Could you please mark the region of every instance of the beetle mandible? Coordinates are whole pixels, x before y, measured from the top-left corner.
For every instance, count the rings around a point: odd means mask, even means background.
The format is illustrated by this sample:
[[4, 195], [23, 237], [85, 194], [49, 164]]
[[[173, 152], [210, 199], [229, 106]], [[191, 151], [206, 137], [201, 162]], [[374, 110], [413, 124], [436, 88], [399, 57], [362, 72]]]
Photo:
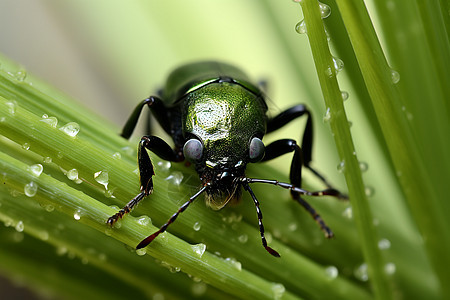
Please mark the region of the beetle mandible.
[[[138, 244], [137, 249], [147, 246], [175, 220], [199, 195], [205, 194], [206, 204], [216, 210], [240, 199], [242, 188], [249, 193], [256, 207], [262, 244], [267, 251], [274, 256], [279, 257], [279, 253], [267, 245], [259, 202], [250, 187], [250, 183], [265, 183], [279, 186], [290, 190], [293, 199], [305, 208], [318, 224], [327, 238], [331, 238], [333, 233], [316, 212], [300, 195], [317, 196], [328, 195], [346, 200], [346, 196], [330, 185], [320, 173], [310, 166], [312, 153], [313, 135], [312, 117], [305, 105], [300, 104], [286, 110], [272, 118], [267, 117], [268, 108], [262, 91], [248, 80], [247, 76], [239, 69], [228, 64], [216, 62], [199, 62], [185, 65], [176, 69], [170, 74], [160, 97], [151, 96], [139, 103], [124, 126], [121, 136], [127, 139], [131, 136], [144, 106], [148, 106], [153, 115], [165, 131], [172, 137], [174, 145], [173, 149], [161, 138], [151, 135], [146, 135], [141, 138], [138, 149], [138, 163], [140, 175], [140, 192], [122, 209], [106, 221], [111, 226], [120, 218], [131, 211], [143, 198], [151, 194], [153, 189], [152, 177], [154, 173], [153, 165], [146, 150], [150, 150], [162, 159], [173, 162], [180, 162], [186, 159], [193, 163], [202, 183], [202, 187], [185, 203], [170, 218], [161, 228]], [[293, 151], [293, 156], [290, 169], [290, 183], [283, 183], [276, 180], [259, 179], [246, 177], [245, 170], [248, 163], [264, 162]], [[292, 139], [280, 139], [265, 146], [262, 141], [264, 134], [275, 131], [300, 116], [307, 116], [301, 147]], [[311, 192], [302, 189], [302, 167], [307, 168], [328, 187], [324, 191]]]

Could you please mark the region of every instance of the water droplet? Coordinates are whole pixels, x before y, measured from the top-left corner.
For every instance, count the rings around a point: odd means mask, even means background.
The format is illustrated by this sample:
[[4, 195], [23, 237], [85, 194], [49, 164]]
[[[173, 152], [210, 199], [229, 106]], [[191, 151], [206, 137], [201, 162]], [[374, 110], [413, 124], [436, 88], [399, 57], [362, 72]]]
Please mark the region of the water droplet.
[[345, 160], [342, 160], [337, 166], [337, 171], [340, 173], [344, 173], [345, 171]]
[[323, 122], [325, 122], [326, 123], [330, 121], [331, 117], [331, 115], [330, 108], [328, 107], [325, 114], [323, 118]]
[[361, 162], [359, 162], [359, 167], [361, 171], [362, 172], [366, 172], [368, 169], [368, 163], [364, 162], [359, 161]]
[[201, 229], [201, 225], [200, 222], [195, 222], [193, 226], [193, 228], [195, 231], [199, 231]]
[[68, 251], [67, 247], [63, 246], [60, 246], [56, 248], [56, 253], [58, 256], [62, 256], [66, 254]]
[[331, 13], [331, 8], [327, 5], [323, 3], [319, 2], [319, 5], [321, 13], [321, 18], [324, 19], [328, 17]]
[[0, 123], [7, 121], [6, 120], [6, 118], [4, 117], [0, 117]]
[[180, 185], [183, 179], [183, 175], [182, 173], [178, 171], [173, 171], [169, 176], [165, 178], [169, 183], [170, 184], [178, 186]]
[[331, 37], [327, 28], [325, 27], [324, 26], [324, 31], [328, 42], [332, 41], [331, 40]]
[[152, 300], [165, 300], [165, 298], [163, 294], [159, 293], [155, 293], [154, 295], [153, 293]]
[[59, 129], [71, 137], [76, 137], [80, 130], [80, 125], [74, 122], [70, 122], [60, 128]]
[[389, 240], [387, 239], [380, 239], [378, 242], [378, 248], [381, 250], [386, 250], [390, 248], [391, 246], [391, 244]]
[[36, 194], [38, 189], [38, 185], [36, 183], [32, 182], [26, 184], [24, 188], [24, 192], [26, 196], [30, 197], [34, 197]]
[[271, 288], [273, 293], [274, 299], [279, 300], [277, 299], [281, 299], [286, 290], [283, 284], [279, 283], [273, 283]]
[[386, 274], [391, 275], [395, 273], [396, 269], [396, 265], [393, 263], [388, 263], [384, 266], [384, 270]]
[[8, 107], [8, 111], [11, 115], [15, 115], [17, 104], [17, 102], [15, 101], [9, 101], [4, 104]]
[[240, 271], [242, 270], [242, 264], [234, 258], [226, 258], [225, 261], [232, 265], [234, 268]]
[[239, 242], [244, 244], [245, 243], [248, 241], [248, 237], [247, 234], [243, 234], [239, 236], [238, 239]]
[[300, 34], [304, 34], [307, 33], [307, 29], [306, 24], [304, 20], [302, 20], [296, 24], [295, 28], [296, 32]]
[[79, 210], [77, 210], [74, 214], [73, 216], [75, 220], [80, 220], [81, 218], [81, 211]]
[[142, 256], [146, 254], [146, 249], [144, 248], [140, 249], [137, 249], [136, 252], [137, 255]]
[[332, 78], [334, 74], [333, 75], [333, 71], [330, 65], [329, 67], [327, 67], [324, 71], [325, 75], [330, 78]]
[[234, 223], [238, 223], [242, 221], [243, 215], [241, 214], [237, 214], [234, 212], [232, 212], [228, 215], [223, 217], [222, 220], [227, 223], [229, 224]]
[[368, 273], [368, 268], [366, 263], [363, 263], [355, 269], [354, 274], [356, 278], [362, 281], [368, 281], [369, 278]]
[[145, 226], [149, 226], [147, 225], [151, 224], [151, 218], [145, 215], [143, 216], [142, 216], [137, 219], [137, 223], [140, 225]]
[[400, 74], [395, 70], [391, 69], [391, 79], [394, 84], [397, 84], [399, 82], [400, 78]]
[[111, 156], [115, 159], [121, 159], [121, 154], [118, 152], [116, 152]]
[[66, 175], [68, 179], [73, 181], [78, 179], [78, 170], [76, 169], [72, 169], [68, 171], [67, 171]]
[[53, 205], [49, 204], [47, 205], [45, 205], [44, 208], [47, 212], [51, 212], [54, 211], [55, 207]]
[[22, 146], [23, 149], [25, 150], [29, 150], [30, 148], [30, 144], [28, 143], [24, 143]]
[[43, 166], [40, 164], [33, 164], [35, 165], [31, 165], [29, 168], [31, 172], [34, 176], [39, 177], [43, 171]]
[[349, 93], [346, 91], [341, 91], [341, 94], [343, 101], [347, 100], [349, 97]]
[[45, 123], [49, 125], [54, 128], [58, 127], [57, 126], [58, 121], [56, 117], [48, 117], [48, 115], [44, 114], [42, 117], [42, 119], [40, 121]]
[[336, 268], [338, 267], [333, 266], [329, 266], [325, 268], [325, 272], [327, 277], [331, 279], [333, 279], [337, 278], [337, 277], [339, 273], [338, 269]]
[[176, 267], [165, 261], [158, 261], [157, 259], [157, 262], [159, 262], [161, 266], [165, 267], [166, 268], [172, 273], [176, 273], [180, 271], [181, 269], [180, 267]]
[[50, 157], [45, 157], [43, 160], [44, 163], [52, 163], [52, 158]]
[[[104, 231], [105, 235], [110, 236], [112, 235], [113, 231], [113, 229], [109, 226], [107, 226]], [[115, 225], [114, 226], [115, 228]]]
[[344, 67], [344, 62], [340, 59], [336, 57], [332, 57], [334, 69], [335, 69], [337, 75], [340, 71], [342, 71]]
[[191, 291], [194, 297], [199, 297], [205, 294], [207, 289], [207, 285], [205, 283], [201, 282], [199, 283], [194, 283], [191, 288]]
[[379, 226], [380, 222], [379, 219], [375, 218], [373, 220], [373, 225], [375, 226]]
[[365, 193], [367, 197], [370, 197], [374, 195], [375, 194], [375, 190], [374, 188], [370, 186], [366, 186], [365, 189]]
[[288, 229], [291, 231], [296, 231], [298, 227], [297, 223], [294, 222], [288, 225]]
[[352, 211], [352, 207], [350, 206], [349, 206], [343, 211], [342, 216], [343, 216], [349, 219], [352, 219], [353, 215]]
[[159, 167], [159, 172], [160, 172], [165, 175], [168, 175], [171, 167], [171, 163], [168, 161], [160, 161], [157, 163], [158, 169]]
[[116, 198], [113, 193], [115, 193], [113, 192], [117, 189], [116, 187], [114, 188], [111, 189], [111, 188], [105, 191], [105, 197], [110, 198]]
[[103, 185], [107, 191], [108, 187], [109, 179], [109, 175], [107, 171], [101, 171], [94, 173], [94, 179], [99, 183]]
[[200, 258], [201, 258], [206, 250], [206, 245], [202, 243], [194, 245], [191, 245], [191, 247], [196, 255]]
[[18, 70], [15, 76], [16, 80], [20, 82], [23, 82], [25, 79], [27, 75], [27, 72], [25, 70], [21, 69], [19, 70]]
[[107, 261], [107, 255], [103, 253], [100, 253], [98, 256], [99, 260], [103, 262]]
[[15, 230], [18, 232], [23, 232], [24, 228], [24, 224], [23, 221], [18, 221], [15, 227]]

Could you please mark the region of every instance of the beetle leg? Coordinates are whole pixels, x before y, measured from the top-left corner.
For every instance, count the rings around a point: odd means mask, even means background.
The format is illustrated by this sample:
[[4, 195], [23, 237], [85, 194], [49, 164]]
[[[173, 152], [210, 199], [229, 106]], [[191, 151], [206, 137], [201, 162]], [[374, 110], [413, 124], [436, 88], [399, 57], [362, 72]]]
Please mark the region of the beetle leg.
[[140, 188], [141, 192], [135, 197], [122, 209], [117, 213], [109, 218], [106, 223], [111, 226], [126, 214], [130, 212], [144, 197], [150, 195], [153, 190], [153, 184], [152, 177], [155, 175], [153, 165], [146, 149], [147, 149], [153, 152], [161, 158], [165, 160], [178, 162], [184, 159], [182, 152], [172, 149], [165, 141], [158, 137], [154, 136], [143, 136], [139, 144], [138, 151], [138, 163], [140, 175]]
[[303, 165], [307, 168], [311, 170], [313, 174], [321, 180], [327, 187], [332, 188], [332, 185], [316, 170], [309, 165], [312, 159], [313, 133], [313, 129], [312, 118], [311, 114], [305, 105], [300, 104], [293, 107], [282, 112], [268, 121], [267, 128], [267, 133], [274, 131], [282, 127], [293, 120], [306, 114], [307, 115], [307, 119], [301, 146], [303, 155]]
[[174, 213], [171, 217], [165, 224], [160, 227], [160, 229], [140, 242], [136, 247], [136, 249], [140, 249], [145, 247], [153, 241], [157, 236], [165, 231], [169, 225], [175, 221], [179, 214], [186, 210], [189, 205], [190, 204], [201, 194], [206, 190], [207, 186], [206, 185], [201, 189], [194, 195], [190, 197], [190, 199], [181, 206], [176, 213]]
[[302, 182], [302, 176], [303, 154], [302, 149], [298, 145], [295, 140], [291, 139], [282, 139], [275, 141], [265, 147], [265, 155], [262, 161], [270, 160], [290, 152], [294, 152], [291, 164], [290, 171], [290, 182], [296, 186], [301, 188]]
[[245, 182], [243, 182], [243, 186], [245, 190], [249, 192], [254, 202], [256, 208], [258, 219], [259, 227], [262, 243], [265, 249], [272, 255], [276, 257], [280, 257], [279, 253], [275, 250], [268, 246], [267, 243], [264, 233], [264, 227], [262, 221], [263, 216], [261, 211], [259, 202], [256, 197], [249, 185]]
[[143, 108], [146, 104], [148, 106], [164, 130], [170, 135], [170, 123], [168, 117], [167, 109], [164, 105], [162, 100], [159, 98], [154, 96], [150, 96], [150, 97], [140, 102], [136, 107], [127, 121], [122, 131], [121, 136], [127, 139], [129, 139], [135, 128]]
[[[303, 163], [303, 156], [302, 149], [298, 145], [295, 140], [289, 139], [280, 139], [266, 146], [265, 156], [262, 161], [266, 161], [280, 156], [289, 152], [294, 152], [290, 170], [290, 181], [293, 186], [301, 188], [302, 180], [301, 171]], [[292, 189], [291, 190], [291, 194], [292, 198], [305, 208], [313, 218], [316, 221], [327, 238], [331, 238], [334, 234], [332, 232], [312, 206], [306, 201], [300, 197], [300, 193]], [[341, 196], [340, 192], [330, 187], [329, 192]]]

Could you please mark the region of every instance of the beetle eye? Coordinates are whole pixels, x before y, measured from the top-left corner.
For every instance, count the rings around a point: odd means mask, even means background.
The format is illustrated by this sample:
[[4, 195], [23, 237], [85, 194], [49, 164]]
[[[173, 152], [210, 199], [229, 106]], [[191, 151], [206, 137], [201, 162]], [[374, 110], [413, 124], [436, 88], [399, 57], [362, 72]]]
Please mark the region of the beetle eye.
[[250, 143], [249, 150], [249, 157], [251, 162], [257, 162], [261, 160], [264, 156], [265, 148], [264, 143], [258, 138], [256, 137], [252, 138], [252, 139]]
[[203, 150], [203, 146], [201, 142], [197, 139], [189, 139], [184, 145], [183, 149], [183, 153], [186, 159], [192, 162], [196, 162], [200, 160], [201, 159]]

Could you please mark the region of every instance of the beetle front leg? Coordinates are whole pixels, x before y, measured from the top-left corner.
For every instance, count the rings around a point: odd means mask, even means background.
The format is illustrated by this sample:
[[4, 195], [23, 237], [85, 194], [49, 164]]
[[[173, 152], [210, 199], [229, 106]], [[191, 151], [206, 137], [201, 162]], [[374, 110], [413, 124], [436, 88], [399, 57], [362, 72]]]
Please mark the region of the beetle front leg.
[[112, 216], [106, 222], [111, 226], [128, 213], [146, 196], [150, 195], [153, 190], [153, 184], [152, 177], [155, 175], [153, 165], [146, 149], [150, 150], [160, 157], [165, 160], [177, 162], [182, 161], [184, 158], [181, 152], [173, 149], [163, 140], [155, 136], [143, 136], [139, 144], [138, 151], [138, 162], [140, 177], [140, 188], [141, 192], [137, 195], [122, 209], [119, 212]]
[[126, 139], [129, 139], [133, 132], [135, 128], [142, 111], [143, 107], [147, 105], [149, 107], [153, 114], [157, 118], [158, 122], [166, 132], [170, 134], [170, 123], [168, 119], [167, 109], [164, 105], [162, 100], [159, 98], [154, 96], [150, 96], [150, 97], [140, 102], [136, 107], [127, 121], [120, 135]]

